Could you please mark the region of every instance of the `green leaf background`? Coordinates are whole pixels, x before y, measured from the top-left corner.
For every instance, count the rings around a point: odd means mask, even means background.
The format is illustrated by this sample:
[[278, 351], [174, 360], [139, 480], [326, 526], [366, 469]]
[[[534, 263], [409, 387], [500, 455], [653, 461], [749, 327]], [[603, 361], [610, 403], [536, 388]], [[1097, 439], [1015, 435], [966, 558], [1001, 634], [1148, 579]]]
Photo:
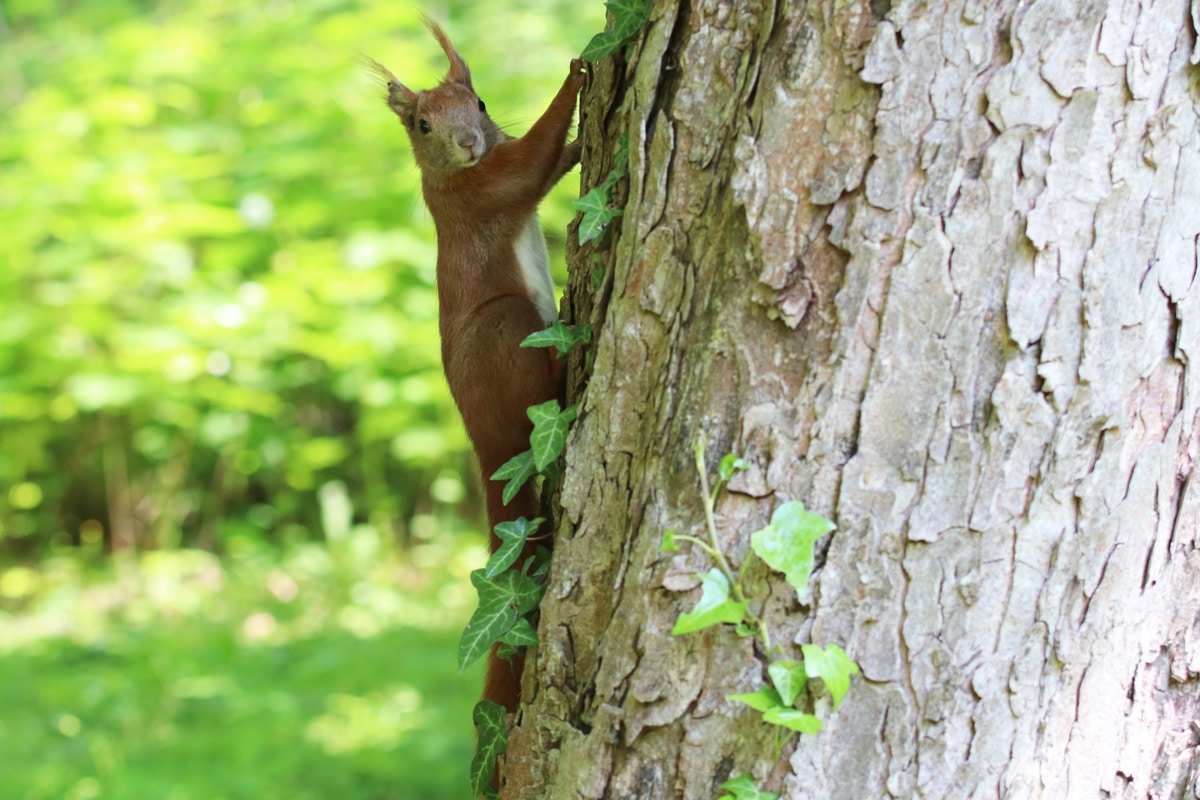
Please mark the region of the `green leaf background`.
[[[408, 2], [239, 3], [223, 0], [194, 4], [84, 3], [66, 10], [40, 0], [4, 3], [0, 40], [0, 467], [0, 546], [34, 555], [94, 541], [97, 521], [107, 544], [118, 527], [139, 547], [222, 546], [235, 540], [294, 540], [326, 537], [318, 489], [334, 480], [345, 486], [351, 525], [370, 524], [386, 536], [405, 535], [433, 512], [475, 516], [481, 503], [465, 436], [440, 371], [434, 267], [436, 242], [406, 137], [359, 56], [370, 54], [416, 88], [433, 85], [445, 71], [444, 56], [418, 19], [425, 9], [439, 17], [468, 61], [491, 112], [517, 136], [540, 114], [592, 32], [604, 26], [603, 7], [555, 0], [520, 6], [470, 1], [442, 10]], [[541, 207], [558, 282], [566, 280], [560, 250], [579, 180], [572, 174]]]

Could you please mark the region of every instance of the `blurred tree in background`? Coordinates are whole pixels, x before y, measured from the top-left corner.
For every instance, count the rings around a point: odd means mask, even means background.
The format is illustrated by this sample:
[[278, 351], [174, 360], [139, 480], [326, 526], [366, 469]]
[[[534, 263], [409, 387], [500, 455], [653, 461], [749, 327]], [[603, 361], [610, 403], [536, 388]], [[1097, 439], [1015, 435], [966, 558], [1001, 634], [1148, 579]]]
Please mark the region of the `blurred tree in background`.
[[[28, 799], [445, 798], [465, 796], [478, 676], [455, 673], [453, 649], [474, 601], [466, 575], [484, 557], [469, 448], [441, 375], [434, 280], [435, 240], [405, 136], [359, 56], [378, 57], [417, 88], [434, 85], [445, 72], [444, 56], [418, 19], [425, 12], [446, 23], [497, 120], [521, 135], [557, 90], [570, 59], [603, 24], [603, 5], [547, 0], [534, 6], [479, 2], [443, 6], [345, 0], [58, 3], [47, 0], [0, 0], [0, 711], [0, 798]], [[568, 178], [542, 209], [561, 282], [561, 241], [578, 183]]]
[[[416, 88], [434, 85], [446, 69], [442, 55], [418, 19], [425, 12], [445, 21], [499, 122], [522, 134], [554, 91], [567, 62], [603, 24], [603, 6], [548, 0], [534, 7], [482, 2], [432, 8], [411, 2], [355, 2], [351, 0], [55, 3], [48, 0], [17, 0], [0, 4], [0, 511], [0, 554], [29, 560], [66, 545], [116, 550], [197, 546], [220, 550], [236, 538], [291, 541], [340, 536], [365, 525], [381, 537], [407, 536], [415, 514], [475, 515], [469, 448], [441, 375], [436, 323], [435, 242], [406, 140], [356, 56], [379, 57]], [[542, 211], [547, 230], [563, 231], [577, 184], [568, 179]]]

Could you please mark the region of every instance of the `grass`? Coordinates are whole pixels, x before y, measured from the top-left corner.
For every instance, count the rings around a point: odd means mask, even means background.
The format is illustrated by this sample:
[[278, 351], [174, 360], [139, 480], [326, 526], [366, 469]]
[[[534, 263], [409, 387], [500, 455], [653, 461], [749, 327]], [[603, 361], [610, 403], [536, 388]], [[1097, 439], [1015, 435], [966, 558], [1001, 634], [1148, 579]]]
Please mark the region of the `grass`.
[[473, 604], [465, 572], [478, 556], [428, 544], [413, 557], [436, 567], [431, 570], [383, 553], [369, 543], [332, 552], [310, 544], [275, 553], [247, 545], [238, 557], [222, 560], [196, 551], [159, 553], [89, 568], [77, 558], [54, 558], [33, 570], [16, 566], [0, 572], [0, 797], [11, 800], [116, 798], [120, 800], [363, 799], [433, 800], [465, 797], [472, 737], [470, 712], [479, 692], [479, 674], [458, 675], [453, 664], [457, 638]]

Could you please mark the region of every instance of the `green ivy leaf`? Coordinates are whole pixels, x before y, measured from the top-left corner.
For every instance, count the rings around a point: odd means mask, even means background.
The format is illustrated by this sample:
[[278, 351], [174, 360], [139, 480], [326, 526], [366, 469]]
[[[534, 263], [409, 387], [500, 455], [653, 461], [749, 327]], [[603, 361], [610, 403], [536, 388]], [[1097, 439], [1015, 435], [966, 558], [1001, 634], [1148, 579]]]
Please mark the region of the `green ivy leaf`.
[[728, 700], [742, 703], [757, 711], [764, 712], [773, 708], [786, 708], [778, 691], [770, 686], [765, 686], [753, 693], [738, 694], [727, 696]]
[[471, 785], [475, 795], [495, 796], [496, 792], [491, 784], [497, 757], [506, 752], [508, 739], [504, 724], [506, 712], [503, 706], [483, 699], [473, 709], [473, 718], [477, 733], [476, 747], [470, 766], [470, 775]]
[[749, 774], [743, 774], [737, 778], [727, 781], [718, 787], [731, 793], [725, 797], [733, 800], [778, 800], [779, 794], [762, 790], [755, 783]]
[[598, 62], [619, 48], [624, 41], [611, 29], [594, 35], [582, 53], [582, 58], [590, 62]]
[[808, 735], [817, 734], [823, 727], [823, 723], [815, 715], [788, 708], [772, 708], [763, 713], [764, 721]]
[[556, 347], [559, 356], [565, 355], [577, 344], [590, 342], [592, 331], [591, 324], [583, 324], [576, 326], [569, 326], [560, 320], [556, 320], [549, 328], [529, 334], [520, 344], [521, 347]]
[[649, 0], [609, 0], [605, 4], [613, 16], [613, 28], [593, 37], [583, 52], [582, 57], [589, 61], [598, 61], [608, 56], [636, 34], [642, 28], [650, 8]]
[[530, 407], [526, 412], [534, 426], [530, 439], [535, 468], [540, 472], [557, 459], [565, 447], [567, 433], [571, 422], [578, 416], [578, 405], [572, 405], [561, 411], [557, 400], [552, 400]]
[[663, 534], [659, 550], [660, 553], [666, 553], [677, 552], [681, 549], [675, 539], [676, 533], [675, 529], [667, 529]]
[[600, 237], [608, 225], [614, 218], [623, 214], [621, 209], [611, 208], [608, 188], [604, 186], [599, 186], [592, 189], [582, 197], [572, 201], [573, 206], [583, 214], [579, 227], [579, 241], [581, 245]]
[[535, 533], [544, 519], [539, 517], [532, 520], [521, 517], [514, 521], [498, 523], [495, 527], [495, 533], [502, 543], [491, 556], [485, 567], [485, 577], [493, 578], [511, 566], [520, 554], [527, 538]]
[[505, 644], [515, 647], [528, 646], [535, 646], [538, 642], [538, 637], [536, 629], [528, 618], [522, 617], [502, 636], [501, 641]]
[[749, 462], [733, 454], [728, 454], [721, 459], [719, 466], [719, 476], [722, 481], [727, 481], [731, 478], [735, 471], [745, 470], [749, 468]]
[[516, 622], [518, 615], [516, 607], [494, 581], [486, 577], [483, 570], [476, 570], [471, 573], [471, 580], [479, 595], [479, 604], [463, 632], [458, 646], [458, 664], [460, 673], [481, 657], [495, 641], [499, 640]]
[[530, 576], [515, 570], [510, 570], [500, 575], [511, 577], [505, 587], [506, 591], [511, 592], [512, 602], [516, 605], [519, 615], [523, 616], [538, 608], [546, 588]]
[[614, 25], [613, 30], [627, 38], [631, 37], [639, 31], [650, 9], [650, 0], [606, 0], [605, 7], [614, 15]]
[[789, 501], [776, 509], [769, 525], [751, 536], [751, 547], [758, 556], [773, 569], [784, 573], [786, 580], [800, 595], [806, 590], [813, 563], [813, 546], [818, 539], [836, 527], [833, 523], [821, 516], [808, 511], [800, 501]]
[[701, 599], [693, 609], [680, 615], [672, 630], [672, 635], [680, 635], [701, 630], [711, 626], [723, 623], [740, 623], [744, 617], [747, 605], [743, 602], [736, 602], [730, 599], [730, 584], [724, 574], [718, 568], [713, 568], [703, 577], [701, 585], [702, 593]]
[[550, 551], [547, 547], [539, 546], [533, 555], [528, 558], [522, 568], [523, 572], [540, 585], [544, 585], [550, 566]]
[[818, 678], [823, 681], [833, 700], [834, 709], [837, 709], [849, 688], [851, 675], [858, 674], [860, 670], [855, 662], [851, 660], [842, 648], [835, 644], [829, 644], [824, 649], [815, 645], [801, 645], [805, 671], [809, 678]]
[[502, 493], [502, 498], [505, 505], [511, 502], [521, 488], [537, 471], [532, 450], [527, 450], [510, 459], [490, 476], [490, 480], [502, 480], [509, 479]]
[[479, 604], [463, 632], [458, 646], [458, 665], [461, 672], [481, 657], [494, 642], [501, 640], [521, 616], [536, 608], [544, 590], [530, 577], [514, 570], [505, 571], [493, 578], [486, 577], [484, 569], [472, 571], [470, 578], [479, 596]]
[[805, 665], [793, 660], [779, 660], [768, 664], [768, 673], [779, 694], [783, 705], [789, 707], [793, 706], [796, 699], [803, 690], [807, 682], [807, 676], [805, 670]]

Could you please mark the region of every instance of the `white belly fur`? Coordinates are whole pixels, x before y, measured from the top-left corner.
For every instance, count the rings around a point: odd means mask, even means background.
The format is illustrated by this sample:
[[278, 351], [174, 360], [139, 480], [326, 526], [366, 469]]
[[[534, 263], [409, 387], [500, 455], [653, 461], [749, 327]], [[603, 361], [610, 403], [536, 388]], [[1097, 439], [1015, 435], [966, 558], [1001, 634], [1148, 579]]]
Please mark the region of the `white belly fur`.
[[548, 254], [544, 238], [536, 214], [529, 219], [515, 244], [515, 254], [520, 267], [523, 280], [528, 290], [530, 298], [535, 305], [544, 323], [549, 326], [558, 316], [552, 283], [548, 267]]

